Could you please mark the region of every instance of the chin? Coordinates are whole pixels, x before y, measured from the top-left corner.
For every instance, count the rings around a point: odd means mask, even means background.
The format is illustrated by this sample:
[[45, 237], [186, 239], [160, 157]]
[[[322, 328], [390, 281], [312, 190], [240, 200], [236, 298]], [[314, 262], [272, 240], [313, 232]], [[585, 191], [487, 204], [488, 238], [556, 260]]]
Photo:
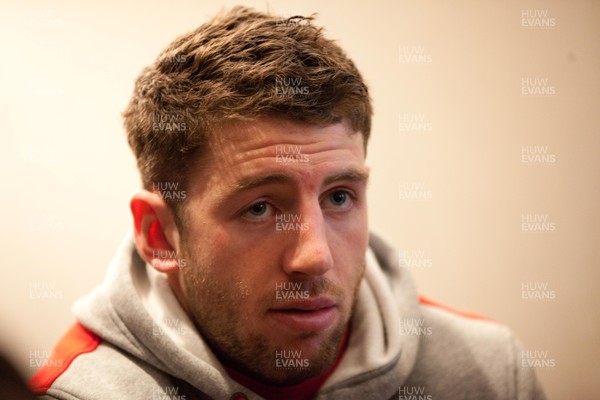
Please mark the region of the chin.
[[310, 367], [306, 369], [298, 369], [286, 371], [278, 371], [280, 370], [273, 371], [271, 376], [263, 378], [263, 381], [275, 386], [290, 386], [294, 385], [299, 384], [309, 379], [314, 378], [326, 372], [328, 368], [320, 370], [315, 369]]

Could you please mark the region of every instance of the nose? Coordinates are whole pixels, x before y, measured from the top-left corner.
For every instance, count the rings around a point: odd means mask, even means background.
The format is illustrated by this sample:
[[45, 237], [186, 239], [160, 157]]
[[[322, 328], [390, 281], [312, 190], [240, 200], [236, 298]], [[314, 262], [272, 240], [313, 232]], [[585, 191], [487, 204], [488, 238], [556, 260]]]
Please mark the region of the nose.
[[289, 246], [284, 256], [283, 265], [283, 269], [286, 274], [298, 277], [302, 275], [314, 277], [323, 275], [333, 267], [333, 260], [327, 236], [327, 228], [321, 208], [318, 202], [310, 207], [304, 207], [300, 214], [302, 223], [299, 229], [293, 232], [289, 232], [292, 236], [289, 242]]

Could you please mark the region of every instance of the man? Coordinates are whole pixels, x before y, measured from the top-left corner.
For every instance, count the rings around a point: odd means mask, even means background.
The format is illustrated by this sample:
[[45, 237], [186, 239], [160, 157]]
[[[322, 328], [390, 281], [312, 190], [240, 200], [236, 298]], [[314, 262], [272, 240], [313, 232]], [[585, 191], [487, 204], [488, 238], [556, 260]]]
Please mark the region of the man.
[[519, 346], [507, 328], [497, 323], [452, 312], [418, 296], [406, 268], [398, 264], [396, 253], [381, 239], [368, 233], [366, 191], [369, 169], [364, 165], [372, 112], [367, 88], [356, 68], [335, 43], [324, 38], [309, 18], [295, 17], [283, 20], [239, 6], [170, 43], [152, 66], [142, 70], [124, 117], [129, 142], [136, 156], [144, 188], [130, 201], [135, 231], [119, 251], [102, 286], [74, 305], [78, 321], [53, 352], [62, 361], [40, 371], [31, 381], [38, 394], [57, 399], [519, 399], [544, 398], [530, 369], [521, 367]]

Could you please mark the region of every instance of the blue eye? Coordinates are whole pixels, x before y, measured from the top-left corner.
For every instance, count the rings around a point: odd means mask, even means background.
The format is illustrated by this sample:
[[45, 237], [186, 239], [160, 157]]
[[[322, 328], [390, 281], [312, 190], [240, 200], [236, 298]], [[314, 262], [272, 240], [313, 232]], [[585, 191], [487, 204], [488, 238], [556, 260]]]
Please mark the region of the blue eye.
[[255, 217], [260, 217], [264, 215], [267, 211], [269, 205], [265, 202], [259, 202], [254, 204], [248, 208], [247, 213]]
[[337, 205], [341, 205], [345, 203], [347, 199], [348, 194], [346, 192], [342, 191], [335, 191], [337, 192], [333, 192], [330, 196], [330, 200], [331, 199], [333, 204]]
[[333, 192], [328, 195], [328, 200], [331, 205], [336, 208], [345, 209], [351, 207], [353, 203], [351, 196], [349, 192], [345, 190], [338, 190]]
[[274, 206], [267, 201], [259, 201], [252, 204], [243, 211], [242, 217], [247, 220], [254, 222], [258, 222], [266, 220], [273, 216], [275, 212]]

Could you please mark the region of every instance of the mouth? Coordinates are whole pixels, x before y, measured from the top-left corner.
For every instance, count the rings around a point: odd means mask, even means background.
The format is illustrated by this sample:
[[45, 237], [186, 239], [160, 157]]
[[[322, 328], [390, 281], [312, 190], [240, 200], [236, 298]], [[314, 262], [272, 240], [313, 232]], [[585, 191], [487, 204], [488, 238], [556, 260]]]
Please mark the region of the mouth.
[[316, 333], [321, 332], [332, 326], [337, 318], [339, 311], [335, 302], [331, 299], [327, 297], [318, 297], [288, 302], [268, 310], [267, 315], [276, 326], [294, 334], [303, 333]]

